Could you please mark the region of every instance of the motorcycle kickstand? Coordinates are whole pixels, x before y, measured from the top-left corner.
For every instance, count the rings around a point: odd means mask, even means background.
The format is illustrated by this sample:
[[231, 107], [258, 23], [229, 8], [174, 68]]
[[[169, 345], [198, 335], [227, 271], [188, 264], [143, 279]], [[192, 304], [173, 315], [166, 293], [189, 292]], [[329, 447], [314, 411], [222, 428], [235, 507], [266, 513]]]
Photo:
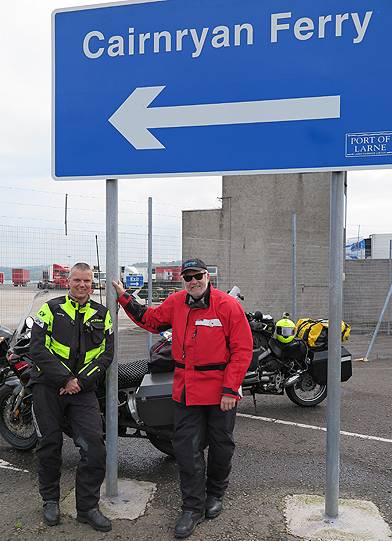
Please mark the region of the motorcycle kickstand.
[[254, 413], [257, 414], [257, 409], [256, 394], [254, 391], [252, 394], [254, 409]]

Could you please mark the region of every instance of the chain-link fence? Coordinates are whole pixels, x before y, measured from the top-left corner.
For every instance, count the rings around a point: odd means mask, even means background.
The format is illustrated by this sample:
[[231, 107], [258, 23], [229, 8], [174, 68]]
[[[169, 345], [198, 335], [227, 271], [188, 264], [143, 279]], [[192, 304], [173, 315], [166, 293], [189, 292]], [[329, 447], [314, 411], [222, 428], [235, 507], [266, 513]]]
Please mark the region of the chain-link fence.
[[[354, 330], [360, 332], [370, 332], [374, 330], [387, 299], [390, 286], [392, 282], [391, 261], [386, 259], [367, 259], [369, 260], [345, 261], [344, 303], [344, 314], [347, 320], [352, 322]], [[380, 333], [385, 333], [392, 336], [392, 302], [389, 302], [385, 309], [383, 320], [380, 327]]]
[[[328, 319], [329, 289], [329, 244], [311, 243], [299, 232], [295, 245], [296, 265], [293, 265], [293, 252], [287, 239], [276, 241], [264, 238], [262, 231], [251, 238], [248, 232], [241, 241], [234, 240], [230, 241], [203, 237], [183, 237], [183, 250], [184, 258], [196, 253], [216, 269], [216, 280], [221, 290], [229, 290], [234, 285], [239, 286], [244, 297], [243, 305], [246, 310], [251, 311], [259, 310], [263, 313], [269, 313], [275, 318], [280, 318], [284, 312], [289, 312], [294, 319], [306, 317]], [[392, 279], [391, 260], [368, 259], [353, 261], [347, 260], [344, 264], [345, 279], [343, 285], [343, 319], [352, 326], [352, 338], [349, 344], [355, 358], [364, 357], [378, 324], [381, 313], [385, 307], [382, 322], [379, 328], [372, 357], [389, 357], [392, 350], [392, 300], [385, 306]], [[294, 280], [296, 285], [295, 299], [293, 293], [293, 284]]]
[[[212, 283], [221, 290], [228, 291], [235, 285], [239, 286], [244, 297], [243, 306], [248, 311], [259, 310], [276, 318], [286, 311], [299, 317], [328, 318], [328, 276], [329, 246], [320, 244], [309, 245], [299, 234], [296, 243], [296, 264], [294, 268], [290, 243], [263, 237], [262, 232], [244, 236], [242, 240], [225, 240], [198, 236], [164, 235], [159, 230], [153, 232], [153, 303], [162, 302], [169, 294], [182, 288], [180, 273], [181, 257], [201, 257], [208, 264]], [[101, 232], [71, 231], [67, 235], [61, 230], [0, 225], [0, 324], [14, 328], [41, 287], [49, 287], [48, 296], [53, 297], [66, 292], [64, 281], [53, 279], [53, 265], [68, 267], [77, 261], [85, 261], [93, 267], [100, 263], [101, 290], [98, 286], [98, 276], [93, 298], [105, 302], [105, 287], [106, 249], [105, 234]], [[345, 261], [344, 302], [344, 319], [351, 324], [354, 332], [370, 334], [374, 331], [385, 302], [392, 278], [391, 260], [371, 260]], [[147, 298], [148, 234], [136, 229], [119, 233], [119, 263], [124, 284], [132, 287], [132, 279], [127, 284], [127, 278], [138, 273], [145, 285], [140, 288], [139, 295], [141, 299]], [[146, 355], [146, 333], [135, 327], [120, 310], [120, 357]], [[392, 337], [392, 302], [385, 310], [380, 333]], [[293, 275], [295, 269], [296, 289], [295, 304], [293, 297]]]
[[[92, 298], [100, 302], [106, 303], [106, 278], [105, 274], [106, 262], [106, 247], [105, 234], [86, 231], [71, 231], [66, 235], [62, 230], [0, 225], [0, 324], [14, 329], [25, 314], [36, 312], [41, 304], [52, 298], [66, 293], [68, 269], [77, 261], [87, 262], [91, 267], [98, 268], [98, 260], [101, 272], [94, 271], [94, 283], [95, 287]], [[141, 234], [138, 227], [135, 231], [119, 232], [119, 262], [122, 271], [120, 274], [125, 286], [126, 274], [137, 273], [147, 285], [147, 232]], [[119, 325], [121, 336], [119, 343], [119, 357], [126, 359], [131, 355], [138, 357], [146, 357], [147, 333], [133, 325], [121, 309], [119, 315]], [[154, 235], [153, 250], [158, 260], [179, 263], [181, 246], [180, 231], [177, 237], [158, 233]], [[160, 283], [154, 282], [154, 301], [158, 302], [182, 285], [167, 280]], [[147, 293], [146, 285], [140, 290], [140, 297], [145, 300]], [[48, 290], [45, 296], [41, 295], [44, 290]]]

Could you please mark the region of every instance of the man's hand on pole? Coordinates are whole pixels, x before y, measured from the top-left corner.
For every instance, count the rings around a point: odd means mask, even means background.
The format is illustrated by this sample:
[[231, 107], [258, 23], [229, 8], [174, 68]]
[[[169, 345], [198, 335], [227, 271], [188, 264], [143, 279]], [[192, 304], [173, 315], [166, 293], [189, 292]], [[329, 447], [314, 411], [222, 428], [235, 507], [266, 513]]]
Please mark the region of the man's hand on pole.
[[115, 289], [117, 293], [117, 297], [120, 298], [125, 292], [125, 290], [121, 281], [122, 280], [114, 281], [113, 279], [112, 284]]

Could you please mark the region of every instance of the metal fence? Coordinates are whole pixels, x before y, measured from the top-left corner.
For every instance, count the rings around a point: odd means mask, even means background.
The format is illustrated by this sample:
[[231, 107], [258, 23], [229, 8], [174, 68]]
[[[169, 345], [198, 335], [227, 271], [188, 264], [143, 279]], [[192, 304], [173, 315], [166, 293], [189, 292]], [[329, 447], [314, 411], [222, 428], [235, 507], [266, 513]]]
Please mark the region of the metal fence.
[[[49, 299], [65, 293], [65, 289], [58, 287], [49, 290], [45, 297], [40, 296], [31, 304], [35, 296], [43, 291], [38, 286], [51, 265], [56, 264], [71, 266], [78, 261], [86, 262], [93, 267], [97, 265], [99, 260], [102, 272], [106, 267], [106, 245], [105, 234], [93, 231], [69, 231], [66, 236], [63, 230], [44, 228], [30, 228], [18, 226], [0, 225], [0, 309], [0, 324], [14, 329], [27, 311], [36, 312], [41, 304]], [[135, 265], [146, 278], [147, 267], [140, 264], [147, 261], [147, 231], [141, 234], [139, 226], [132, 231], [119, 233], [119, 266]], [[121, 310], [119, 314], [119, 325], [121, 336], [119, 344], [119, 358], [128, 359], [131, 351], [135, 357], [146, 357], [147, 333], [134, 326]], [[157, 232], [154, 237], [153, 249], [159, 261], [178, 261], [181, 256], [180, 231], [177, 237]], [[169, 282], [164, 287], [160, 286], [154, 293], [155, 301], [160, 301], [177, 288]], [[19, 281], [21, 285], [14, 285], [12, 279], [12, 269], [23, 269], [23, 280]], [[103, 289], [96, 288], [92, 296], [95, 300], [105, 302], [106, 283]], [[140, 297], [146, 297], [143, 290]]]
[[[165, 235], [158, 230], [153, 232], [153, 260], [155, 270], [159, 265], [167, 270], [165, 277], [154, 275], [153, 290], [153, 302], [161, 302], [171, 293], [183, 288], [178, 273], [178, 264], [182, 257], [199, 256], [209, 264], [213, 283], [220, 289], [226, 291], [238, 284], [244, 297], [244, 308], [250, 311], [259, 310], [279, 318], [283, 312], [294, 313], [292, 286], [294, 276], [296, 285], [296, 313], [298, 317], [328, 318], [328, 245], [310, 245], [299, 235], [296, 241], [296, 266], [293, 265], [292, 250], [279, 239], [266, 239], [264, 243], [260, 241], [261, 233], [245, 240], [226, 240], [193, 236], [189, 237], [181, 236], [181, 230], [176, 234]], [[43, 228], [31, 228], [7, 225], [0, 225], [0, 272], [4, 272], [4, 283], [0, 285], [0, 323], [14, 328], [36, 293], [44, 270], [54, 263], [70, 266], [77, 261], [85, 261], [92, 266], [97, 265], [97, 244], [101, 269], [105, 270], [106, 245], [104, 232], [71, 231], [66, 235], [62, 230]], [[370, 334], [374, 331], [385, 303], [392, 278], [391, 260], [345, 261], [344, 304], [344, 319], [351, 324], [354, 332]], [[147, 277], [148, 234], [139, 228], [119, 233], [119, 262], [121, 266], [134, 265]], [[124, 313], [120, 310], [120, 357], [129, 355], [131, 341], [133, 353], [139, 356], [146, 356], [146, 334], [130, 324]], [[11, 268], [21, 268], [29, 270], [29, 279], [25, 286], [12, 286]], [[384, 311], [380, 333], [390, 337], [392, 333], [392, 301]], [[94, 299], [105, 301], [105, 290], [94, 291]], [[61, 291], [52, 289], [48, 295], [57, 296]], [[143, 288], [140, 293], [141, 298], [148, 296]], [[171, 266], [177, 269], [177, 273], [169, 271]]]

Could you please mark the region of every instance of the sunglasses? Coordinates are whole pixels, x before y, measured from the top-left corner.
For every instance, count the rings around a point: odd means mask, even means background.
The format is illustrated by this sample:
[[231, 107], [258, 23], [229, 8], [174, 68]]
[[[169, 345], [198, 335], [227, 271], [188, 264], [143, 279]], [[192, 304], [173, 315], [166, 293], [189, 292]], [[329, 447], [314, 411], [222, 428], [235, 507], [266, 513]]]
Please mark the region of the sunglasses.
[[190, 275], [184, 275], [183, 278], [185, 282], [192, 282], [190, 281], [194, 278], [199, 281], [203, 279], [203, 276], [207, 273], [203, 272], [201, 272], [196, 274]]

